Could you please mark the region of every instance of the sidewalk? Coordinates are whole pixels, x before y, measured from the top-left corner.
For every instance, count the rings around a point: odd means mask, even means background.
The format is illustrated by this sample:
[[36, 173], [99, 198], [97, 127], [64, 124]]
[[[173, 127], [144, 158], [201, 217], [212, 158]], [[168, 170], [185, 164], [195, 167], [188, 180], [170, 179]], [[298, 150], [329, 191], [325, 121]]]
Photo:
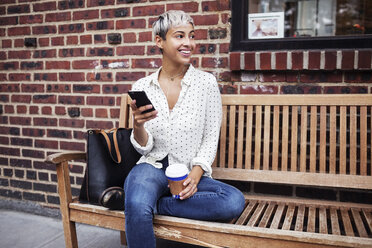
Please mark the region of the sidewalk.
[[[64, 248], [65, 246], [63, 229], [61, 220], [59, 216], [59, 210], [55, 209], [47, 209], [26, 203], [19, 202], [3, 201], [0, 200], [0, 232], [1, 248]], [[118, 231], [87, 225], [77, 223], [76, 225], [79, 248], [126, 248], [120, 242], [120, 235]], [[195, 248], [200, 247], [163, 240], [157, 240], [157, 248]]]

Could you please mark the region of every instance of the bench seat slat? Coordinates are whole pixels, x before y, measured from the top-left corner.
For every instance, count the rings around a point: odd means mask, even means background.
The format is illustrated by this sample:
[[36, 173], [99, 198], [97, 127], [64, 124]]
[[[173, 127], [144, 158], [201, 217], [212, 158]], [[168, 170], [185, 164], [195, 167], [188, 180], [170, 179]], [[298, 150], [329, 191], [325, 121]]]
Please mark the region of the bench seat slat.
[[259, 220], [262, 215], [266, 205], [266, 203], [262, 202], [260, 202], [257, 207], [252, 216], [249, 220], [247, 224], [249, 226], [257, 226]]
[[360, 237], [368, 237], [367, 231], [365, 230], [364, 226], [360, 213], [360, 209], [352, 208], [351, 210], [352, 216], [356, 226], [358, 233]]
[[260, 222], [258, 226], [261, 227], [267, 227], [267, 226], [272, 215], [275, 207], [275, 204], [272, 202], [270, 202]]
[[326, 208], [324, 207], [320, 207], [319, 210], [319, 232], [325, 234], [329, 233], [328, 232], [327, 221], [327, 215]]
[[252, 213], [257, 203], [257, 201], [250, 201], [248, 205], [244, 210], [240, 217], [238, 219], [236, 223], [238, 225], [242, 225], [246, 223], [247, 223], [249, 217]]
[[285, 230], [290, 230], [291, 226], [295, 211], [295, 206], [291, 204], [288, 208], [286, 214], [283, 224], [282, 229]]
[[272, 229], [278, 229], [279, 227], [282, 216], [285, 209], [285, 204], [281, 203], [280, 205], [279, 203], [275, 213], [273, 220], [270, 227]]
[[304, 223], [305, 211], [305, 207], [304, 205], [300, 205], [298, 208], [297, 216], [296, 218], [295, 231], [303, 231], [304, 225], [303, 227]]
[[342, 219], [344, 230], [347, 236], [354, 236], [354, 233], [350, 219], [350, 217], [348, 211], [348, 210], [343, 208], [342, 210], [341, 208], [341, 213]]
[[331, 223], [332, 233], [336, 235], [341, 235], [339, 223], [339, 217], [338, 219], [337, 209], [333, 207], [330, 210]]

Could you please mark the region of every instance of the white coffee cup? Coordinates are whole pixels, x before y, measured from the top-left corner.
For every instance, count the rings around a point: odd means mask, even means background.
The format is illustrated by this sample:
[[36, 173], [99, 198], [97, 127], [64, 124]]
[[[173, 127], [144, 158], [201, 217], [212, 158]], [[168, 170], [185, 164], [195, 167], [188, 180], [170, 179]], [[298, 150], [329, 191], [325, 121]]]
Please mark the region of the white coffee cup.
[[173, 164], [168, 166], [165, 172], [166, 177], [167, 177], [170, 188], [171, 193], [174, 198], [178, 199], [180, 198], [179, 194], [185, 187], [183, 184], [187, 177], [189, 172], [187, 166], [183, 164]]

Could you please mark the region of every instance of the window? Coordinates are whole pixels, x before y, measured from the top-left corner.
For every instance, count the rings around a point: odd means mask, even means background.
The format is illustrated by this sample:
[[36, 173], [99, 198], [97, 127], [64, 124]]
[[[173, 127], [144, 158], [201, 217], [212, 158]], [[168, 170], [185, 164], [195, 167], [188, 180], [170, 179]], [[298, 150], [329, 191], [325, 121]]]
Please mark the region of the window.
[[271, 50], [294, 49], [310, 49], [343, 48], [347, 49], [358, 48], [372, 48], [372, 0], [232, 0], [232, 51], [245, 50]]

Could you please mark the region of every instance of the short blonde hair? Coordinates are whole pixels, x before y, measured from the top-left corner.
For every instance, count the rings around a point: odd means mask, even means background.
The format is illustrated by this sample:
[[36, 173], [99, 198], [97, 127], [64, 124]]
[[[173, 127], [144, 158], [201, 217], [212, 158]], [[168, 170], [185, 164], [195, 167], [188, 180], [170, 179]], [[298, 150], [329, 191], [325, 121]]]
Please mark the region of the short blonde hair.
[[153, 32], [155, 36], [158, 35], [163, 39], [164, 39], [165, 41], [168, 30], [174, 27], [187, 24], [192, 24], [190, 25], [194, 26], [194, 22], [192, 18], [186, 13], [184, 11], [178, 10], [171, 10], [166, 12], [159, 16], [157, 20], [153, 23]]

